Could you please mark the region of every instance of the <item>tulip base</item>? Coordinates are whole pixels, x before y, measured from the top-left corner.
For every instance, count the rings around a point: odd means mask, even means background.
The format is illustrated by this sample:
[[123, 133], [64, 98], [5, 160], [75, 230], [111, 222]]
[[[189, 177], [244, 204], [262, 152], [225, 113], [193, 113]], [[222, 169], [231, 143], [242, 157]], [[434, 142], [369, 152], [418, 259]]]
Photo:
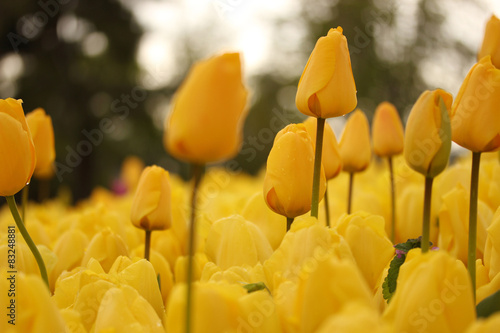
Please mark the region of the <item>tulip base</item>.
[[38, 249], [33, 241], [30, 236], [22, 220], [16, 205], [15, 201], [14, 196], [7, 196], [6, 199], [12, 215], [18, 228], [20, 232], [27, 244], [34, 256], [38, 265], [42, 279], [43, 279], [48, 289], [50, 290], [48, 279], [47, 271], [42, 257]]
[[315, 156], [313, 176], [312, 200], [311, 203], [311, 216], [318, 218], [319, 206], [320, 178], [321, 176], [322, 157], [323, 137], [325, 123], [325, 118], [317, 118], [317, 123]]
[[430, 235], [430, 220], [431, 206], [432, 188], [434, 177], [426, 177], [425, 180], [424, 203], [423, 221], [422, 230], [422, 238], [421, 245], [422, 253], [425, 253], [429, 251]]
[[476, 264], [477, 220], [478, 192], [479, 172], [481, 152], [472, 152], [472, 165], [471, 176], [470, 197], [469, 222], [468, 257], [467, 265], [469, 273], [471, 279], [473, 295], [475, 301], [476, 293]]

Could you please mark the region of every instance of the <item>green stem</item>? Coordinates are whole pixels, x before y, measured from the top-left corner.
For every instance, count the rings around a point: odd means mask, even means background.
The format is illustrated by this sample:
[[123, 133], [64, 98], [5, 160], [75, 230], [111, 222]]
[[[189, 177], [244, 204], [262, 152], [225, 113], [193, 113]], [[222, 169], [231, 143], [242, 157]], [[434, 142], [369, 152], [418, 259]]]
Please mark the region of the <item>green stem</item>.
[[314, 165], [313, 182], [312, 194], [311, 209], [311, 216], [318, 218], [319, 206], [319, 201], [320, 181], [322, 161], [321, 162], [322, 157], [323, 135], [325, 122], [325, 118], [317, 118], [317, 123], [315, 157]]
[[426, 253], [429, 249], [430, 235], [430, 223], [431, 203], [432, 191], [433, 177], [425, 177], [424, 203], [423, 222], [422, 232], [421, 249], [422, 253]]
[[347, 213], [347, 214], [351, 214], [352, 200], [353, 184], [354, 178], [354, 174], [352, 171], [349, 175], [349, 179], [348, 194]]
[[144, 258], [149, 261], [150, 257], [150, 253], [151, 237], [152, 230], [145, 230], [145, 243], [144, 254]]
[[22, 191], [22, 199], [21, 214], [22, 222], [25, 223], [26, 223], [26, 216], [25, 214], [27, 209], [29, 196], [29, 184], [26, 184]]
[[388, 157], [388, 161], [390, 174], [390, 179], [391, 201], [391, 242], [394, 243], [395, 241], [396, 218], [396, 213], [395, 192], [394, 175], [393, 168], [393, 164], [392, 157]]
[[327, 227], [330, 227], [330, 212], [329, 207], [328, 190], [328, 186], [327, 184], [324, 196], [325, 213], [326, 219], [326, 223]]
[[196, 204], [198, 188], [202, 178], [204, 170], [204, 165], [192, 164], [193, 171], [193, 175], [194, 181], [192, 194], [191, 201], [191, 210], [190, 225], [188, 243], [188, 252], [187, 275], [187, 291], [185, 325], [185, 333], [191, 333], [191, 324], [193, 315], [192, 312], [192, 300], [193, 268], [193, 264], [195, 245], [196, 217]]
[[6, 199], [13, 217], [20, 232], [27, 244], [34, 256], [40, 270], [41, 276], [48, 288], [50, 290], [46, 268], [42, 257], [36, 246], [30, 236], [23, 222], [20, 215], [15, 202], [14, 196], [7, 196]]
[[478, 195], [479, 172], [481, 152], [472, 152], [472, 159], [471, 181], [470, 190], [470, 198], [469, 221], [468, 257], [468, 270], [471, 278], [473, 295], [475, 301], [476, 295], [476, 253], [477, 231], [477, 217]]
[[294, 220], [294, 218], [287, 217], [286, 220], [287, 218], [287, 232], [289, 231]]

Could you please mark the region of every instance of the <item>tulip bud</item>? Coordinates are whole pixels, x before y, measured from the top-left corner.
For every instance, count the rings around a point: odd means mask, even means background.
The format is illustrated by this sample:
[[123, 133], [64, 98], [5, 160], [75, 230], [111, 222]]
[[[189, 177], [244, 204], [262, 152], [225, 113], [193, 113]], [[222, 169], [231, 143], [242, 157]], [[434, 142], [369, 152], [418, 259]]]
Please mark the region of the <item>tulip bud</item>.
[[402, 122], [394, 105], [388, 102], [382, 102], [377, 108], [374, 115], [372, 126], [373, 149], [375, 154], [380, 157], [389, 157], [403, 153], [404, 141], [404, 134]]
[[36, 163], [36, 156], [35, 149], [29, 128], [27, 124], [22, 105], [22, 100], [17, 100], [10, 98], [4, 100], [0, 98], [0, 156], [9, 157], [0, 163], [0, 196], [12, 196], [21, 190], [24, 186], [30, 182]]
[[135, 156], [129, 156], [123, 161], [120, 174], [120, 178], [124, 183], [127, 189], [127, 191], [131, 192], [135, 191], [140, 179], [141, 174], [145, 167], [144, 162], [139, 158]]
[[127, 246], [121, 237], [113, 232], [108, 228], [98, 233], [93, 237], [88, 246], [82, 259], [81, 265], [86, 266], [92, 258], [98, 261], [102, 267], [107, 273], [118, 256], [128, 256], [128, 250]]
[[[276, 134], [273, 146], [268, 157], [266, 174], [264, 182], [264, 197], [269, 208], [275, 212], [289, 218], [293, 218], [306, 213], [311, 209], [313, 172], [314, 164], [314, 147], [310, 137], [303, 124], [292, 124], [287, 126]], [[325, 193], [326, 183], [324, 169], [322, 166], [320, 180], [320, 201]]]
[[54, 134], [51, 117], [46, 114], [43, 108], [38, 108], [26, 115], [26, 120], [30, 129], [35, 147], [37, 163], [34, 172], [34, 177], [41, 179], [47, 179], [53, 177], [53, 165], [55, 158], [55, 149]]
[[218, 161], [230, 158], [237, 154], [242, 143], [242, 126], [247, 113], [246, 107], [248, 92], [242, 82], [240, 57], [238, 53], [227, 53], [195, 64], [176, 94], [171, 112], [165, 124], [164, 146], [170, 154], [179, 159], [199, 164]]
[[371, 159], [371, 150], [369, 126], [368, 121], [363, 111], [357, 109], [349, 118], [346, 124], [339, 143], [340, 149], [340, 154], [342, 158], [343, 166], [343, 170], [350, 173], [364, 171], [368, 166]]
[[492, 63], [495, 67], [500, 69], [500, 20], [493, 14], [490, 19], [487, 23], [483, 41], [481, 48], [478, 54], [478, 61], [484, 57], [490, 54]]
[[135, 227], [147, 230], [163, 230], [169, 228], [172, 220], [171, 209], [171, 198], [170, 177], [168, 172], [162, 168], [157, 166], [151, 166], [144, 169], [138, 184], [136, 192], [133, 199], [131, 211], [131, 220]]
[[[330, 180], [338, 175], [342, 169], [342, 160], [340, 154], [338, 143], [334, 133], [330, 125], [325, 121], [322, 151], [322, 162], [325, 172], [326, 180]], [[317, 122], [315, 118], [309, 117], [304, 123], [307, 131], [315, 145], [316, 132], [317, 128]]]
[[474, 152], [490, 152], [500, 150], [500, 114], [498, 111], [498, 106], [500, 102], [500, 69], [498, 69], [492, 64], [489, 56], [483, 58], [476, 64], [472, 68], [464, 80], [454, 103], [451, 116], [452, 120], [451, 125], [452, 129], [453, 141], [462, 146]]
[[422, 93], [414, 105], [410, 113], [406, 126], [406, 133], [404, 145], [404, 156], [408, 164], [411, 168], [427, 177], [434, 177], [443, 171], [447, 165], [451, 147], [451, 131], [448, 113], [451, 107], [452, 102], [452, 98], [451, 94], [441, 89], [437, 89], [433, 91], [426, 91]]
[[334, 29], [330, 29], [327, 36], [319, 38], [313, 50], [305, 67], [299, 82], [296, 98], [296, 103], [297, 107], [303, 114], [318, 118], [326, 118], [342, 116], [352, 111], [356, 107], [357, 103], [355, 82], [353, 77], [349, 52], [346, 38], [341, 27]]

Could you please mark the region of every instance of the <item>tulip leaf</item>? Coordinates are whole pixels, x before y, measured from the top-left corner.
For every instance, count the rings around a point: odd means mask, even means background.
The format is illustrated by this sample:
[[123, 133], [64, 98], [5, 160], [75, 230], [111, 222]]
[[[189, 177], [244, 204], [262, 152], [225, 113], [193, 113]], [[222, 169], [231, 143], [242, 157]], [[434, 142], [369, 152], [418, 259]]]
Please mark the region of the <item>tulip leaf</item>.
[[480, 302], [476, 307], [477, 317], [480, 318], [486, 318], [495, 313], [500, 311], [500, 290], [497, 291]]
[[257, 291], [266, 289], [270, 294], [270, 291], [264, 282], [258, 282], [256, 283], [251, 283], [245, 284], [244, 283], [243, 288], [245, 288], [249, 294], [250, 293]]
[[[383, 288], [382, 293], [385, 300], [389, 303], [392, 297], [395, 292], [397, 285], [397, 279], [399, 275], [399, 271], [401, 266], [405, 261], [407, 253], [412, 249], [421, 247], [421, 237], [407, 240], [407, 242], [394, 245], [396, 250], [396, 254], [390, 264], [387, 276], [385, 278], [382, 286]], [[432, 243], [429, 244], [432, 245]]]
[[160, 291], [161, 293], [161, 277], [159, 272], [157, 275], [157, 280]]

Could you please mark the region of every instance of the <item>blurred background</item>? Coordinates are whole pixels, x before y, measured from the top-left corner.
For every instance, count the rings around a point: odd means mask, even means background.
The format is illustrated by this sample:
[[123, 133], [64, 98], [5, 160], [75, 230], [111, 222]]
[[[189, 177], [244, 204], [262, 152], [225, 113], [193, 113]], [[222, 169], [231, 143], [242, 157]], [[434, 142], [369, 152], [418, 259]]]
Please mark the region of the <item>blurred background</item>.
[[[173, 95], [193, 62], [226, 51], [239, 51], [243, 54], [245, 80], [251, 91], [250, 110], [245, 126], [242, 153], [234, 159], [245, 171], [255, 175], [264, 165], [276, 131], [288, 124], [305, 118], [295, 107], [295, 96], [298, 80], [317, 39], [333, 27], [342, 26], [349, 43], [353, 72], [358, 92], [358, 106], [371, 118], [377, 105], [386, 100], [395, 104], [404, 120], [422, 90], [442, 88], [456, 95], [463, 79], [474, 62], [483, 37], [485, 25], [492, 13], [500, 16], [500, 2], [495, 0], [220, 0], [39, 0], [3, 1], [0, 7], [0, 98], [22, 98], [25, 113], [42, 106], [53, 119], [56, 142], [56, 174], [51, 183], [52, 193], [63, 184], [71, 190], [74, 200], [85, 198], [96, 185], [110, 187], [119, 176], [121, 164], [128, 155], [137, 155], [147, 164], [157, 164], [184, 177], [188, 176], [188, 167], [168, 155], [162, 145], [163, 125]], [[344, 119], [335, 119], [330, 123], [339, 138]]]

